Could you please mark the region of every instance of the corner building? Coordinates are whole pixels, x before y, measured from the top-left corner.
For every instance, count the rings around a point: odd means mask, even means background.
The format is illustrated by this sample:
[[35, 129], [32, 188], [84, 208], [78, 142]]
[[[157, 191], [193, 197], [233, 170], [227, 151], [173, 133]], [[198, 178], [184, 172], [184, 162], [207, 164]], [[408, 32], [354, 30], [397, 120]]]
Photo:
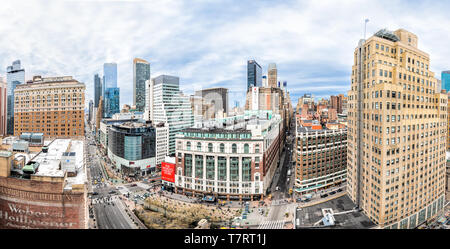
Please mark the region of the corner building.
[[39, 76], [34, 76], [32, 81], [17, 86], [14, 92], [15, 103], [14, 106], [14, 136], [20, 136], [23, 132], [38, 133], [42, 133], [47, 137], [84, 137], [84, 118], [85, 96], [85, 85], [72, 78], [71, 76], [43, 78]]
[[381, 228], [414, 228], [434, 217], [443, 208], [445, 185], [445, 157], [447, 121], [447, 96], [438, 92], [438, 81], [430, 70], [430, 60], [428, 54], [418, 49], [418, 37], [402, 28], [394, 32], [381, 30], [368, 39], [360, 41], [354, 53], [354, 64], [352, 68], [351, 89], [348, 93], [348, 163], [348, 195], [364, 213]]
[[272, 111], [261, 111], [257, 112], [248, 111], [243, 115], [235, 116], [204, 125], [200, 128], [186, 128], [176, 138], [176, 156], [175, 187], [176, 191], [192, 195], [213, 195], [218, 198], [235, 199], [258, 199], [264, 196], [270, 184], [280, 159], [280, 149], [282, 145], [282, 120], [279, 114], [272, 115]]

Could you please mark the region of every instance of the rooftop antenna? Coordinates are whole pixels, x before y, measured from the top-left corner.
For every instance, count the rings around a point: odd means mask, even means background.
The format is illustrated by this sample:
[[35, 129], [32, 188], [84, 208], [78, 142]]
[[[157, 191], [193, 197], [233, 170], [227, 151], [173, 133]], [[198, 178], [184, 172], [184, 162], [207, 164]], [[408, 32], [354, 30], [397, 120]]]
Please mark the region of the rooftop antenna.
[[369, 21], [369, 19], [365, 19], [364, 33], [364, 41], [366, 38], [366, 28], [367, 24]]

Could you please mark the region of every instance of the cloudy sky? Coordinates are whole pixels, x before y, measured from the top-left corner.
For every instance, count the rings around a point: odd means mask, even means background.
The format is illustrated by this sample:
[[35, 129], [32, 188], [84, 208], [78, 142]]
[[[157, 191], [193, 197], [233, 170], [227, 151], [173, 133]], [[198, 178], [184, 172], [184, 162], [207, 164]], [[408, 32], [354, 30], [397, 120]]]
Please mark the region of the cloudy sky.
[[121, 105], [132, 102], [132, 60], [136, 57], [145, 59], [151, 63], [151, 77], [166, 74], [180, 76], [180, 88], [188, 95], [201, 88], [222, 86], [230, 89], [230, 103], [237, 99], [243, 105], [246, 87], [247, 59], [255, 59], [262, 67], [265, 75], [269, 63], [276, 62], [278, 70], [278, 79], [287, 81], [293, 104], [305, 93], [312, 93], [317, 97], [327, 97], [333, 94], [346, 93], [349, 88], [353, 52], [358, 42], [364, 36], [364, 19], [368, 17], [367, 37], [382, 28], [393, 30], [404, 28], [418, 35], [420, 49], [430, 54], [431, 68], [440, 80], [440, 71], [450, 69], [450, 19], [448, 15], [450, 3], [443, 1], [402, 1], [398, 0], [376, 1], [350, 0], [346, 1], [303, 0], [204, 0], [92, 1], [88, 0], [70, 1], [2, 1], [0, 11], [0, 75], [5, 76], [6, 68], [13, 60], [20, 59], [26, 71], [26, 79], [31, 79], [33, 75], [52, 76], [70, 75], [87, 85], [87, 99], [93, 99], [93, 77], [96, 72], [102, 75], [103, 62], [118, 62], [118, 83], [121, 93]]

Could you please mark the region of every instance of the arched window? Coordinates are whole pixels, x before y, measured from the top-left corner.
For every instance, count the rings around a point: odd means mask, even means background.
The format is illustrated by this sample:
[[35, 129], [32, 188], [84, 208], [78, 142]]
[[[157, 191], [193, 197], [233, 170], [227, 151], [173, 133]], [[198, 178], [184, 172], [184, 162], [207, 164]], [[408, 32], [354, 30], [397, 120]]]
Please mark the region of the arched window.
[[191, 150], [191, 142], [187, 142], [186, 147], [187, 147], [186, 150]]
[[232, 153], [237, 153], [237, 145], [236, 144], [232, 144]]
[[197, 150], [200, 151], [201, 151], [201, 144], [199, 141], [197, 144]]
[[249, 146], [250, 145], [246, 144], [244, 146], [244, 153], [249, 153]]
[[213, 152], [213, 147], [212, 143], [209, 143], [208, 146], [208, 152]]
[[220, 152], [223, 153], [224, 153], [225, 147], [223, 143], [221, 143], [220, 146]]

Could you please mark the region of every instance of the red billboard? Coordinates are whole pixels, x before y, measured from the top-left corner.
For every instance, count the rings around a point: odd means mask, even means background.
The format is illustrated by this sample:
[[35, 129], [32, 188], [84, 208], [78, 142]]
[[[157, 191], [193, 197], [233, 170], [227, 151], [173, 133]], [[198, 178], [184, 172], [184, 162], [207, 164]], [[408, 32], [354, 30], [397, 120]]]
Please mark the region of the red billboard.
[[162, 162], [161, 167], [161, 180], [162, 180], [174, 183], [175, 181], [175, 164], [164, 162]]

